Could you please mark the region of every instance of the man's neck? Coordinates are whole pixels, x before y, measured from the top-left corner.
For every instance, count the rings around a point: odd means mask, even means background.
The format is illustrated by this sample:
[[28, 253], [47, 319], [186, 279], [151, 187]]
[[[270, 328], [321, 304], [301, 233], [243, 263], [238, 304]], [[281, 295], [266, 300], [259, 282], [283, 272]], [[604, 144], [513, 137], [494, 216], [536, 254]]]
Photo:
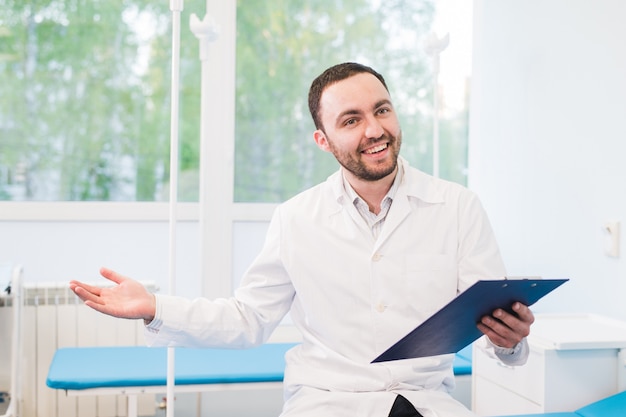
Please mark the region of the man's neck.
[[358, 178], [346, 171], [344, 171], [345, 177], [355, 191], [368, 205], [370, 211], [375, 214], [379, 213], [381, 209], [381, 204], [383, 199], [389, 191], [398, 172], [398, 166], [394, 171], [382, 179], [374, 181], [368, 181]]

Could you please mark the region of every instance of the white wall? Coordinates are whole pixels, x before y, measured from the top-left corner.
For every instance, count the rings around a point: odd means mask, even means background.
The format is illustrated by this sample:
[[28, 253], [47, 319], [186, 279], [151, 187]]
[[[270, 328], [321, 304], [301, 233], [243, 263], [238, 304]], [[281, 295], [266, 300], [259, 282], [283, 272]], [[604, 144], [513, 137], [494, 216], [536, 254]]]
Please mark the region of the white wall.
[[[23, 265], [24, 269], [24, 282], [29, 283], [41, 282], [50, 283], [67, 283], [72, 279], [90, 282], [106, 283], [98, 274], [99, 267], [105, 266], [142, 281], [153, 281], [160, 287], [161, 293], [169, 294], [169, 227], [166, 221], [108, 221], [12, 221], [0, 222], [0, 261]], [[177, 294], [190, 297], [200, 295], [198, 222], [181, 222], [177, 229]]]
[[537, 311], [593, 312], [626, 319], [626, 249], [622, 240], [621, 258], [611, 258], [605, 254], [607, 234], [603, 226], [610, 220], [621, 221], [622, 231], [626, 232], [626, 30], [626, 3], [618, 0], [476, 0], [474, 14], [475, 33], [470, 128], [469, 178], [471, 188], [478, 192], [489, 214], [511, 275], [539, 275], [545, 278], [569, 277], [571, 281], [536, 305]]
[[[24, 281], [28, 283], [54, 283], [65, 286], [72, 279], [103, 284], [107, 282], [97, 273], [100, 267], [105, 266], [138, 280], [155, 282], [163, 294], [169, 294], [169, 226], [166, 220], [139, 221], [103, 220], [76, 221], [62, 220], [24, 221], [0, 221], [0, 270], [11, 264], [21, 264], [25, 269]], [[175, 291], [177, 295], [193, 298], [201, 295], [199, 221], [180, 221], [176, 231], [177, 244], [175, 261], [177, 268]], [[215, 280], [220, 279], [227, 281], [224, 287], [237, 287], [245, 271], [260, 250], [265, 237], [268, 221], [234, 221], [233, 226], [233, 257], [232, 277], [210, 277]], [[9, 276], [4, 273], [0, 275], [0, 286], [8, 284]]]

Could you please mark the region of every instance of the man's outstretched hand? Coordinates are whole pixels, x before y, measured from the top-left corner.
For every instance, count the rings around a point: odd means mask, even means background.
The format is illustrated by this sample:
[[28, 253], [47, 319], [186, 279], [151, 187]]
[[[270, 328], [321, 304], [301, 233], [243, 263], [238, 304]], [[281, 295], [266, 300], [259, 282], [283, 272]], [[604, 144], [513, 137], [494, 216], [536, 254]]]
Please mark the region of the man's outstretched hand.
[[156, 308], [156, 304], [154, 295], [148, 292], [144, 286], [137, 281], [106, 268], [101, 268], [100, 273], [103, 277], [115, 283], [114, 287], [101, 287], [89, 285], [75, 280], [70, 281], [70, 289], [88, 306], [104, 314], [120, 318], [135, 319], [142, 319], [147, 323], [153, 320]]

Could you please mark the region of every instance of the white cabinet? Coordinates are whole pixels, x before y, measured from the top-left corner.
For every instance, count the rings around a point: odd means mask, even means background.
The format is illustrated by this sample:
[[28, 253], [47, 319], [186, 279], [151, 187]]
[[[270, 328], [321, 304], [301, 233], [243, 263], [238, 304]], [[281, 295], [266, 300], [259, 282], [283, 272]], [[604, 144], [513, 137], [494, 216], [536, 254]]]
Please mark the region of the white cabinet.
[[592, 402], [626, 389], [626, 323], [594, 315], [537, 315], [529, 337], [530, 355], [526, 366], [510, 367], [488, 356], [480, 349], [473, 349], [472, 402], [473, 411], [480, 416], [506, 415], [532, 413], [572, 411]]

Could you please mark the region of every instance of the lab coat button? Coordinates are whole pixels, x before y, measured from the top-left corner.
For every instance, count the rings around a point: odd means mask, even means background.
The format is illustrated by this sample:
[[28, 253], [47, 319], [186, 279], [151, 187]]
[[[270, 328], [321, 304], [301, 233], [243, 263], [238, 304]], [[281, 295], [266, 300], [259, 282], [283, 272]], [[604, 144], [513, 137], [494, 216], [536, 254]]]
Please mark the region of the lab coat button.
[[375, 262], [377, 262], [381, 260], [382, 256], [380, 253], [377, 253], [373, 255], [372, 260]]
[[376, 305], [376, 309], [379, 313], [383, 313], [385, 311], [386, 307], [382, 302], [380, 303], [378, 303], [377, 307]]

